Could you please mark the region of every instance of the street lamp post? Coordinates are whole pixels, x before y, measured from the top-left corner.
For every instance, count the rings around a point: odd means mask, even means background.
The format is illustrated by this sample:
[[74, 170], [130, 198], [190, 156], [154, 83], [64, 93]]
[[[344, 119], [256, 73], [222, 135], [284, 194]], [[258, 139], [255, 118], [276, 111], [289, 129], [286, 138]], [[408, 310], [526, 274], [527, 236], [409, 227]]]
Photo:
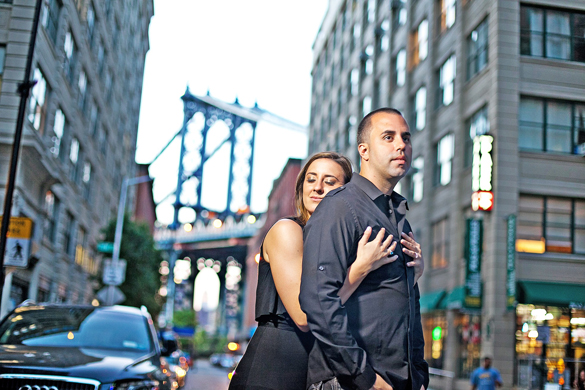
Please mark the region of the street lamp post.
[[[132, 178], [125, 178], [122, 183], [122, 188], [121, 188], [119, 204], [118, 208], [116, 226], [112, 259], [111, 267], [116, 270], [119, 266], [120, 260], [120, 249], [121, 245], [125, 211], [127, 192], [129, 186], [147, 182], [153, 180], [150, 176], [143, 176]], [[108, 288], [106, 298], [106, 305], [113, 305], [115, 285], [109, 285]]]
[[4, 256], [13, 198], [20, 147], [27, 101], [30, 94], [30, 90], [37, 82], [29, 80], [31, 71], [40, 13], [42, 0], [37, 0], [35, 10], [32, 27], [25, 71], [23, 82], [19, 84], [18, 91], [20, 98], [19, 109], [12, 148], [9, 172], [4, 201], [3, 216], [0, 232], [0, 296], [2, 296], [4, 285]]

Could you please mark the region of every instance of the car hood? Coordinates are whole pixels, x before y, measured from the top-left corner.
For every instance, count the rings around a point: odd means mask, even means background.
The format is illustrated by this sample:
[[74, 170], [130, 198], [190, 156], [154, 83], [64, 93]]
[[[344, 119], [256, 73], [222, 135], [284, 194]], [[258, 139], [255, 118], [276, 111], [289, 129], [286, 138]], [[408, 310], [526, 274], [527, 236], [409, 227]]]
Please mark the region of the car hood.
[[93, 379], [106, 383], [128, 378], [134, 378], [138, 375], [144, 375], [157, 369], [156, 362], [157, 358], [143, 352], [120, 351], [91, 348], [53, 347], [43, 347], [19, 345], [0, 345], [0, 373], [23, 373], [42, 375], [55, 375], [80, 377]]

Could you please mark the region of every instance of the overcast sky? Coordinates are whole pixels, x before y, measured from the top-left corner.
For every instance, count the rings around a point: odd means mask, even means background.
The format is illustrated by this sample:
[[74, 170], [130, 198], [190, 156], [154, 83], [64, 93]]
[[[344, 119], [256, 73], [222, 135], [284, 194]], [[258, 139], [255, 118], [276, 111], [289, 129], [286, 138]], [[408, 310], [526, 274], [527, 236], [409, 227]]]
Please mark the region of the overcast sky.
[[[180, 128], [183, 117], [181, 97], [188, 85], [192, 94], [203, 95], [209, 90], [211, 95], [228, 102], [233, 102], [237, 96], [242, 105], [252, 107], [256, 101], [263, 108], [275, 114], [303, 125], [309, 123], [311, 81], [312, 45], [327, 8], [327, 0], [300, 0], [293, 2], [266, 0], [154, 0], [155, 13], [150, 26], [150, 50], [147, 54], [137, 148], [136, 162], [149, 163]], [[255, 152], [256, 156], [253, 176], [252, 211], [264, 211], [272, 184], [289, 157], [305, 158], [307, 137], [300, 133], [279, 130], [269, 125], [258, 126]], [[227, 186], [227, 167], [222, 162], [226, 158], [219, 153], [215, 161], [210, 160], [204, 174], [202, 202], [206, 207], [223, 209]], [[179, 144], [175, 142], [151, 167], [150, 173], [154, 178], [154, 196], [157, 203], [176, 188]], [[157, 209], [159, 220], [164, 223], [170, 223], [172, 196]]]

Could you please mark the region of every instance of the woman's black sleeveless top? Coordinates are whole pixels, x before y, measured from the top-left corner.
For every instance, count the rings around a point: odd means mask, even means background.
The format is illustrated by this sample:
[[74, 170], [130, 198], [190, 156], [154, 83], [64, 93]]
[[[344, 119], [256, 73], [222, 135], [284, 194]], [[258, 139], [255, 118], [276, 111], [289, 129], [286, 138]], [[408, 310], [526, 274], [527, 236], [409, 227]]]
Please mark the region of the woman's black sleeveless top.
[[[258, 272], [258, 282], [256, 294], [255, 318], [257, 322], [262, 323], [260, 322], [288, 320], [289, 317], [283, 304], [277, 292], [271, 272], [270, 264], [264, 260], [263, 243], [260, 249], [260, 258]], [[297, 218], [293, 217], [287, 218], [294, 221], [302, 227]]]

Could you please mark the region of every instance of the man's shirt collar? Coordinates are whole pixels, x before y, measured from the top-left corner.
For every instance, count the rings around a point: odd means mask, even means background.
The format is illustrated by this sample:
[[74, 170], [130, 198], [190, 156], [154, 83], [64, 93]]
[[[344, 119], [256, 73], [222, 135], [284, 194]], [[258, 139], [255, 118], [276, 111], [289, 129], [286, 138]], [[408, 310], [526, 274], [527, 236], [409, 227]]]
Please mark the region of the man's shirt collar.
[[[352, 176], [351, 181], [359, 188], [363, 191], [375, 202], [378, 197], [382, 196], [387, 196], [382, 192], [369, 180], [358, 173], [354, 172]], [[403, 207], [407, 210], [409, 209], [407, 201], [404, 197], [397, 193], [398, 192], [393, 191], [390, 197], [395, 208], [399, 208], [402, 209]]]

